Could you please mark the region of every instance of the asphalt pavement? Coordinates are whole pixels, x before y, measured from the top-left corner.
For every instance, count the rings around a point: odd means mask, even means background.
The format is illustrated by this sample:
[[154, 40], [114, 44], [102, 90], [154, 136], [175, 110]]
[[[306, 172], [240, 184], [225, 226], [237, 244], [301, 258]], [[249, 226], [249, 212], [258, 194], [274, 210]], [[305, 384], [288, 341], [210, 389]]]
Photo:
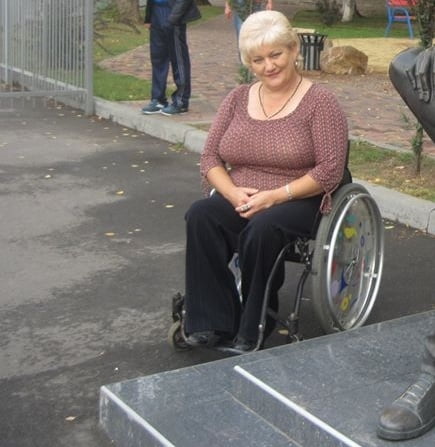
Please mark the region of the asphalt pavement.
[[[104, 119], [83, 116], [80, 111], [60, 106], [0, 109], [0, 323], [0, 447], [102, 447], [112, 445], [98, 427], [99, 386], [106, 384], [222, 358], [222, 354], [201, 351], [174, 353], [165, 340], [171, 322], [170, 299], [175, 292], [183, 289], [184, 263], [184, 213], [191, 202], [201, 196], [198, 166], [199, 154]], [[435, 303], [433, 265], [435, 237], [409, 227], [386, 220], [386, 251], [384, 277], [379, 297], [368, 323], [377, 322], [431, 309]], [[322, 335], [308, 300], [304, 300], [301, 329], [306, 338]], [[287, 280], [281, 294], [282, 313], [289, 307], [299, 266], [288, 266]], [[284, 343], [285, 339], [276, 332], [267, 342], [268, 348]]]

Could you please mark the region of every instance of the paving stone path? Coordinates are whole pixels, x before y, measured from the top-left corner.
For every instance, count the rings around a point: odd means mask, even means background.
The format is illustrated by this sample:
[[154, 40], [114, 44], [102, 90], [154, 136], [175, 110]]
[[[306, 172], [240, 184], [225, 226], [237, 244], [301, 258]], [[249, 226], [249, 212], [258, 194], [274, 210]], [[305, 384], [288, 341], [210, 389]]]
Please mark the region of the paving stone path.
[[[412, 126], [406, 124], [404, 114], [413, 120], [413, 116], [390, 82], [387, 74], [375, 73], [364, 75], [330, 75], [313, 71], [304, 73], [315, 82], [323, 83], [336, 93], [348, 117], [351, 135], [388, 147], [389, 146], [411, 150], [410, 142], [415, 132]], [[192, 63], [192, 88], [193, 94], [189, 114], [174, 118], [178, 121], [190, 123], [210, 122], [221, 100], [237, 83], [239, 65], [235, 34], [232, 23], [221, 15], [206, 22], [189, 26], [188, 37]], [[133, 75], [143, 79], [151, 79], [148, 44], [120, 55], [106, 60], [100, 65], [112, 71]], [[424, 144], [424, 152], [435, 156], [435, 145], [426, 136]], [[139, 109], [141, 103], [132, 103]]]

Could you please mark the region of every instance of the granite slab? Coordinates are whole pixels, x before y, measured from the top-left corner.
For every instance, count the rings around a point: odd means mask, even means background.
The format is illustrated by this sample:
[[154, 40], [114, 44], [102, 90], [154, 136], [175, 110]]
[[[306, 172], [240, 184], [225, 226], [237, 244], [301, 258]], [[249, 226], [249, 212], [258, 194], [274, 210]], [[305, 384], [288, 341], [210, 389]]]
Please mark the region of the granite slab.
[[[345, 445], [366, 447], [371, 446], [391, 446], [391, 442], [379, 440], [375, 433], [378, 417], [382, 407], [401, 394], [418, 374], [425, 335], [431, 332], [435, 326], [435, 312], [427, 312], [342, 333], [310, 340], [280, 351], [272, 361], [261, 359], [234, 367], [240, 378], [231, 382], [233, 395], [284, 432], [289, 433], [295, 441], [307, 446]], [[406, 441], [405, 446], [435, 446], [435, 430], [417, 439]]]
[[[391, 446], [391, 442], [378, 439], [375, 432], [378, 415], [382, 407], [400, 394], [418, 374], [424, 338], [435, 326], [435, 310], [340, 333], [320, 337], [300, 342], [169, 372], [165, 372], [101, 387], [100, 410], [100, 424], [117, 446], [175, 446], [180, 447], [213, 446], [312, 447], [378, 447]], [[433, 447], [435, 443], [435, 430], [417, 439], [395, 444], [410, 447]]]

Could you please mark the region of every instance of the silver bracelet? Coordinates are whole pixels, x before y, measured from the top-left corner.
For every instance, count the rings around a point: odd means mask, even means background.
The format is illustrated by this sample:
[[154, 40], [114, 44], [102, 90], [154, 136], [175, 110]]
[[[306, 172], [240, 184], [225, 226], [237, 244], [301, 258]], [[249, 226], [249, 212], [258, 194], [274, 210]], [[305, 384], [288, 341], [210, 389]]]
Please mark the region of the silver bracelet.
[[293, 197], [292, 193], [290, 189], [290, 184], [286, 184], [285, 187], [286, 193], [287, 191], [288, 199], [289, 201], [293, 199]]

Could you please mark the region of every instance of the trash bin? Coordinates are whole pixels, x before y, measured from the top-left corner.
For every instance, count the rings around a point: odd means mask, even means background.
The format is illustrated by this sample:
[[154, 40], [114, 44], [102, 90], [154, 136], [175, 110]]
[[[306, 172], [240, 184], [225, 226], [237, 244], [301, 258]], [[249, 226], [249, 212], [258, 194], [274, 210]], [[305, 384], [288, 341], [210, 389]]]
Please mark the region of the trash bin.
[[316, 33], [298, 33], [299, 38], [301, 46], [301, 54], [304, 60], [303, 66], [304, 70], [320, 70], [320, 54], [324, 47], [324, 40], [326, 39], [327, 35], [320, 34]]

